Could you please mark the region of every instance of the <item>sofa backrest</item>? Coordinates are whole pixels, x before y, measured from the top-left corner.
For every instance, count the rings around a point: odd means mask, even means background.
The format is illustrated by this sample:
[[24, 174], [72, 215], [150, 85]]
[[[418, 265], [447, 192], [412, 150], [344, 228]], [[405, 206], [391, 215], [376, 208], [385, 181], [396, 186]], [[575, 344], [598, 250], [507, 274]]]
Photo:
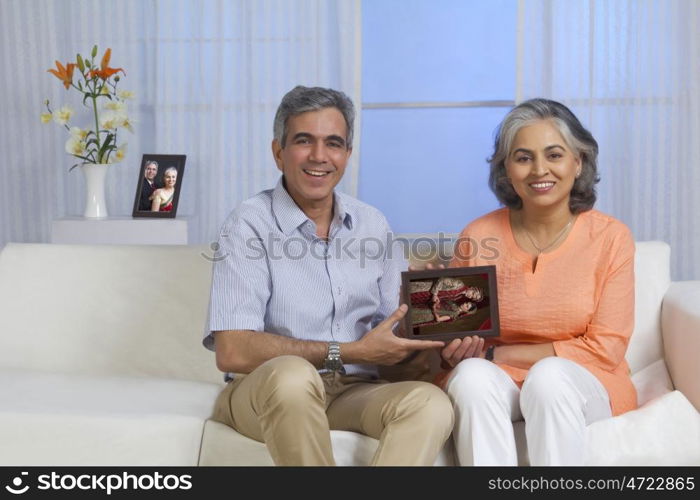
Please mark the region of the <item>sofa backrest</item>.
[[0, 255], [0, 366], [86, 374], [149, 376], [216, 382], [223, 381], [222, 375], [216, 368], [213, 354], [202, 347], [201, 342], [208, 304], [212, 262], [204, 257], [212, 253], [206, 246], [95, 246], [40, 244], [8, 244]]
[[[215, 367], [214, 356], [200, 345], [206, 319], [211, 275], [210, 248], [203, 246], [96, 246], [41, 244], [8, 244], [0, 254], [0, 367], [19, 367], [68, 373], [142, 375], [220, 382], [222, 377]], [[635, 329], [626, 356], [633, 373], [664, 356], [660, 330], [661, 302], [670, 282], [670, 248], [665, 242], [637, 242], [635, 261], [636, 288]]]
[[635, 263], [635, 328], [626, 355], [631, 371], [634, 373], [663, 357], [664, 353], [661, 332], [661, 313], [663, 298], [671, 283], [670, 274], [670, 248], [667, 243], [659, 241], [636, 242]]

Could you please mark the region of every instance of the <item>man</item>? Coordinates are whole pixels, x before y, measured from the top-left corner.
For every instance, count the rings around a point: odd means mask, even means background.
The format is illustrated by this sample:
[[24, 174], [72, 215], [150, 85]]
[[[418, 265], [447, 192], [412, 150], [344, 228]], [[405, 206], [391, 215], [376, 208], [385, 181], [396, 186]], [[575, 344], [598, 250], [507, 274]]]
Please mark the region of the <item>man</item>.
[[376, 259], [364, 248], [367, 241], [386, 241], [390, 227], [378, 210], [334, 190], [343, 175], [352, 150], [354, 107], [346, 95], [332, 89], [296, 87], [284, 96], [275, 116], [272, 152], [282, 176], [276, 187], [247, 200], [226, 219], [220, 234], [218, 260], [214, 265], [209, 321], [203, 345], [216, 351], [217, 367], [228, 374], [237, 373], [218, 398], [213, 418], [258, 441], [264, 441], [276, 465], [334, 465], [329, 429], [357, 431], [379, 439], [379, 445], [371, 463], [378, 465], [431, 465], [452, 430], [453, 415], [449, 399], [432, 384], [414, 381], [390, 383], [376, 379], [377, 365], [394, 365], [416, 351], [441, 347], [443, 342], [410, 340], [393, 335], [392, 328], [406, 313], [405, 304], [397, 309], [400, 274], [405, 262], [384, 252]]
[[144, 176], [139, 203], [139, 211], [150, 211], [152, 202], [149, 198], [151, 197], [154, 192], [159, 186], [156, 185], [155, 180], [158, 170], [158, 162], [151, 160], [146, 163], [145, 167]]

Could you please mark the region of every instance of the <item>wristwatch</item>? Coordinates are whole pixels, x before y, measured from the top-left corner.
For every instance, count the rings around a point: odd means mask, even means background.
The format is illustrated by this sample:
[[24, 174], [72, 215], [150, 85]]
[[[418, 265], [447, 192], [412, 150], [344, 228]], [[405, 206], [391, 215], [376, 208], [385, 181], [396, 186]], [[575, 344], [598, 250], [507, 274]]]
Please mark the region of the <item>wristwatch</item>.
[[337, 372], [346, 373], [340, 356], [340, 344], [334, 341], [328, 342], [328, 348], [326, 357], [323, 364], [323, 369], [333, 372]]

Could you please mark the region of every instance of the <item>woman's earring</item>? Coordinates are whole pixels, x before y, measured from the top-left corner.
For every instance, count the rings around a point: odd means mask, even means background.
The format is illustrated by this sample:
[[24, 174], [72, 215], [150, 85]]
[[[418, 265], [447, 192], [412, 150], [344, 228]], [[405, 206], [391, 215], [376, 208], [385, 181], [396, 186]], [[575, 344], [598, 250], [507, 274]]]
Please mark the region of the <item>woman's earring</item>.
[[576, 173], [575, 178], [579, 179], [577, 178], [579, 178], [581, 174], [581, 170], [578, 170]]

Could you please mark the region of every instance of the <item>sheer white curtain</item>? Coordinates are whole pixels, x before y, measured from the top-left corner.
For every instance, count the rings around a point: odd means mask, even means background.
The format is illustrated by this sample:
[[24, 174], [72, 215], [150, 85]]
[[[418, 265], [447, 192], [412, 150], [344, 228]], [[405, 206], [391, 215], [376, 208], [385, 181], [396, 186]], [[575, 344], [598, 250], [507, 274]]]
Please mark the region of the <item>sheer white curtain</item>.
[[700, 279], [700, 110], [700, 1], [690, 0], [519, 0], [518, 36], [517, 101], [540, 96], [562, 101], [572, 109], [598, 140], [600, 147], [600, 175], [598, 208], [619, 218], [629, 225], [637, 240], [659, 239], [670, 243], [672, 250], [672, 274], [675, 279]]
[[[0, 246], [10, 241], [30, 242], [49, 241], [51, 219], [83, 213], [83, 180], [78, 170], [68, 173], [72, 160], [63, 149], [68, 134], [55, 124], [40, 124], [39, 117], [46, 97], [56, 106], [70, 102], [76, 111], [76, 125], [86, 125], [88, 119], [74, 91], [66, 92], [58, 80], [45, 71], [57, 60], [64, 62], [74, 59], [77, 52], [85, 54], [97, 43], [101, 55], [108, 46], [112, 48], [112, 66], [126, 69], [120, 88], [137, 93], [130, 110], [136, 122], [134, 135], [124, 134], [129, 146], [126, 161], [109, 169], [107, 198], [110, 215], [130, 217], [142, 153], [184, 154], [188, 155], [177, 216], [189, 218], [192, 242], [206, 243], [212, 241], [222, 220], [239, 202], [261, 190], [272, 187], [278, 176], [270, 151], [273, 115], [283, 94], [297, 84], [326, 86], [344, 90], [360, 108], [361, 42], [360, 0], [6, 0], [0, 0], [0, 61], [5, 69], [0, 76]], [[354, 195], [357, 191], [357, 161], [359, 150], [357, 142], [353, 165], [348, 170], [340, 189]], [[360, 122], [355, 125], [359, 141]]]

